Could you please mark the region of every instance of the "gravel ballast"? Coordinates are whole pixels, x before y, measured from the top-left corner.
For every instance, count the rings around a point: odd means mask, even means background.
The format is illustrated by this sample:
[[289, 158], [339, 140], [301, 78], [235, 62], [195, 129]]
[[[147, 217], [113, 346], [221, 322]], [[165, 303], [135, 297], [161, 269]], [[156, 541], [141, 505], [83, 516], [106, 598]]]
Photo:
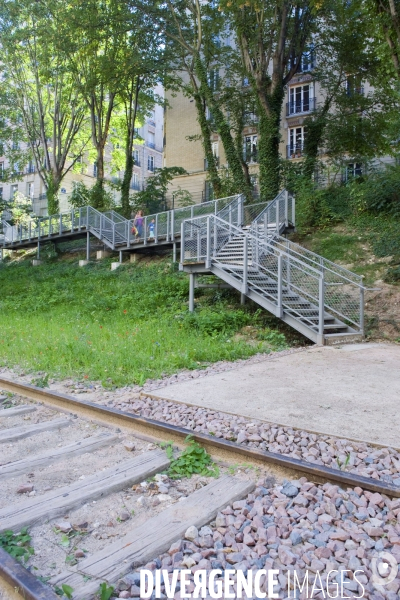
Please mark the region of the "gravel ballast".
[[332, 436], [314, 433], [289, 427], [233, 415], [200, 407], [196, 407], [170, 401], [144, 397], [140, 399], [134, 398], [129, 403], [129, 396], [117, 401], [113, 405], [122, 410], [170, 424], [186, 428], [190, 431], [204, 433], [249, 447], [276, 453], [313, 463], [383, 481], [400, 486], [400, 453], [396, 449], [375, 447], [367, 443], [350, 441]]
[[[343, 598], [363, 597], [369, 600], [398, 600], [400, 587], [400, 571], [390, 583], [379, 585], [374, 578], [374, 567], [372, 560], [379, 552], [386, 551], [400, 564], [400, 499], [391, 500], [387, 497], [357, 488], [344, 490], [333, 484], [316, 485], [304, 478], [268, 488], [269, 481], [259, 480], [257, 489], [245, 499], [225, 508], [210, 525], [198, 530], [194, 527], [189, 528], [184, 538], [174, 543], [168, 551], [141, 567], [154, 571], [161, 568], [171, 573], [175, 569], [190, 569], [192, 581], [196, 570], [231, 569], [244, 572], [275, 569], [279, 570], [278, 583], [273, 589], [280, 599], [293, 598], [293, 586], [288, 593], [288, 579], [293, 584], [295, 572], [301, 584], [308, 573], [309, 597], [304, 591], [295, 596], [301, 600], [308, 597], [327, 598], [327, 587], [332, 597]], [[135, 570], [117, 583], [116, 591], [120, 598], [140, 597], [139, 582], [140, 570]], [[314, 582], [317, 589], [323, 587], [324, 592], [316, 590], [311, 594]], [[193, 582], [189, 587], [189, 593], [195, 588]], [[343, 578], [343, 594], [340, 592]], [[181, 597], [178, 591], [174, 598]]]

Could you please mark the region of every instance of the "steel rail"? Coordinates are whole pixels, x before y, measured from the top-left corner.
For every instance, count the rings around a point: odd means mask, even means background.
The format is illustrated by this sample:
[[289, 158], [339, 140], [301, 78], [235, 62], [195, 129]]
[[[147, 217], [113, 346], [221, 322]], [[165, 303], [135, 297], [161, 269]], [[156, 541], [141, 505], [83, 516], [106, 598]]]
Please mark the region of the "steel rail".
[[[172, 442], [181, 447], [187, 436], [191, 435], [193, 439], [202, 444], [214, 459], [232, 464], [245, 460], [262, 467], [272, 466], [278, 469], [281, 476], [292, 478], [298, 476], [299, 471], [318, 483], [333, 482], [343, 486], [354, 487], [358, 486], [370, 491], [400, 498], [400, 488], [389, 483], [311, 463], [276, 453], [245, 447], [230, 441], [216, 438], [212, 436], [115, 409], [80, 400], [68, 395], [27, 384], [17, 382], [4, 378], [0, 378], [0, 388], [26, 397], [61, 411], [70, 413], [109, 426], [127, 429], [142, 438], [157, 442]], [[0, 549], [0, 583], [3, 579], [15, 593], [15, 599], [23, 598], [30, 600], [55, 600], [56, 596], [50, 589], [43, 585], [17, 561]]]
[[280, 467], [301, 472], [328, 481], [333, 481], [354, 487], [359, 486], [369, 490], [400, 498], [400, 487], [378, 480], [351, 473], [345, 472], [283, 455], [253, 448], [245, 447], [228, 440], [219, 439], [209, 435], [159, 421], [112, 408], [77, 399], [62, 393], [43, 389], [29, 384], [24, 384], [0, 377], [0, 388], [28, 397], [64, 411], [73, 412], [81, 417], [99, 421], [103, 424], [127, 428], [134, 432], [156, 438], [160, 441], [170, 441], [181, 444], [189, 434], [204, 446], [216, 458], [233, 461], [244, 457], [264, 466], [270, 464]]

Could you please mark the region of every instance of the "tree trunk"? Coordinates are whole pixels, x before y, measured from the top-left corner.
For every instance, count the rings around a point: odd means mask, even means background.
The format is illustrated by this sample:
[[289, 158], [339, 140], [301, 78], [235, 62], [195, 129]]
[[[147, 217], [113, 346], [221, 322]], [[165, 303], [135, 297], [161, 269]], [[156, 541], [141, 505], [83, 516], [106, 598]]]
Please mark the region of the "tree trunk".
[[311, 120], [306, 123], [307, 129], [307, 136], [304, 145], [304, 151], [305, 157], [303, 165], [303, 173], [309, 180], [313, 177], [316, 168], [319, 149], [322, 141], [327, 119], [326, 120], [326, 115], [321, 115], [315, 120]]
[[130, 152], [129, 133], [128, 135], [127, 150], [125, 160], [125, 169], [123, 178], [121, 186], [121, 205], [122, 213], [126, 218], [130, 218], [130, 204], [129, 200], [130, 184], [132, 178], [134, 162], [131, 150]]
[[136, 76], [136, 81], [132, 80], [130, 86], [128, 93], [128, 99], [125, 105], [126, 111], [126, 124], [127, 130], [126, 134], [125, 157], [125, 167], [123, 179], [121, 186], [121, 201], [122, 213], [126, 218], [130, 218], [130, 197], [129, 199], [130, 183], [132, 178], [134, 162], [133, 157], [133, 146], [135, 130], [136, 119], [138, 107], [139, 93], [141, 85], [140, 78]]
[[280, 138], [280, 127], [281, 113], [284, 95], [283, 89], [281, 88], [274, 92], [273, 96], [268, 98], [269, 112], [265, 110], [264, 105], [258, 101], [259, 123], [258, 158], [259, 166], [260, 188], [260, 197], [262, 200], [269, 201], [273, 200], [279, 191], [280, 185], [280, 166], [281, 162], [279, 150]]
[[51, 172], [48, 182], [47, 180], [47, 187], [46, 192], [48, 212], [49, 215], [54, 215], [59, 213], [59, 199], [58, 194], [61, 181], [59, 177]]
[[241, 161], [237, 153], [234, 141], [232, 137], [230, 126], [225, 117], [225, 116], [214, 97], [213, 93], [208, 84], [206, 71], [198, 55], [195, 60], [196, 74], [200, 82], [201, 90], [213, 115], [216, 128], [222, 142], [229, 167], [234, 183], [235, 193], [244, 193], [247, 199], [251, 201], [252, 197], [251, 193], [251, 189], [247, 182], [242, 168]]
[[304, 145], [304, 150], [305, 158], [303, 166], [303, 173], [307, 178], [311, 179], [315, 172], [319, 150], [323, 141], [325, 129], [327, 125], [329, 111], [334, 97], [331, 95], [326, 97], [324, 104], [320, 112], [307, 119], [304, 124], [307, 128], [307, 136]]
[[105, 206], [104, 191], [104, 146], [101, 144], [97, 144], [97, 159], [96, 163], [97, 169], [96, 182], [91, 191], [91, 198], [90, 200], [92, 207], [100, 211], [104, 210]]

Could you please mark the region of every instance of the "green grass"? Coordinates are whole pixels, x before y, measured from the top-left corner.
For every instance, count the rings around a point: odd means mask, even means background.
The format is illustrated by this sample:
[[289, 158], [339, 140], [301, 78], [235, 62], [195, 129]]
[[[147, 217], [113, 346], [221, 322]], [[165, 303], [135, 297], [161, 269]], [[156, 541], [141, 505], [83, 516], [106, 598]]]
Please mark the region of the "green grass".
[[[33, 373], [44, 373], [57, 378], [71, 377], [114, 385], [137, 383], [185, 368], [193, 369], [211, 362], [248, 357], [259, 351], [268, 351], [287, 347], [286, 337], [272, 326], [250, 307], [239, 307], [237, 294], [209, 292], [203, 295], [194, 315], [188, 313], [188, 278], [166, 261], [124, 265], [114, 272], [110, 270], [111, 259], [91, 264], [84, 268], [78, 268], [76, 260], [54, 259], [41, 266], [33, 268], [27, 260], [3, 264], [0, 268], [0, 310], [1, 314], [0, 337], [0, 364], [11, 367], [18, 366]], [[249, 324], [257, 327], [262, 339], [255, 344], [250, 344], [245, 340], [235, 340], [233, 335]]]

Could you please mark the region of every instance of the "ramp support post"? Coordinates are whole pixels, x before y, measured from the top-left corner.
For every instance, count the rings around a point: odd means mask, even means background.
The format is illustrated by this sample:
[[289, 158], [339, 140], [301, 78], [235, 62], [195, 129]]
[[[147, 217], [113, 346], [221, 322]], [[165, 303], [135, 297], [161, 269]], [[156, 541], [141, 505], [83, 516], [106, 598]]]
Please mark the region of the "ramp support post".
[[189, 312], [194, 312], [194, 296], [195, 282], [196, 274], [194, 273], [190, 273], [189, 278], [190, 276], [189, 285]]
[[173, 263], [175, 263], [177, 259], [177, 247], [175, 241], [173, 244]]
[[318, 345], [324, 345], [324, 325], [325, 297], [325, 288], [324, 273], [322, 272], [319, 279], [319, 323], [317, 341]]
[[86, 252], [86, 260], [89, 261], [90, 259], [90, 235], [89, 231], [87, 231], [87, 235]]

